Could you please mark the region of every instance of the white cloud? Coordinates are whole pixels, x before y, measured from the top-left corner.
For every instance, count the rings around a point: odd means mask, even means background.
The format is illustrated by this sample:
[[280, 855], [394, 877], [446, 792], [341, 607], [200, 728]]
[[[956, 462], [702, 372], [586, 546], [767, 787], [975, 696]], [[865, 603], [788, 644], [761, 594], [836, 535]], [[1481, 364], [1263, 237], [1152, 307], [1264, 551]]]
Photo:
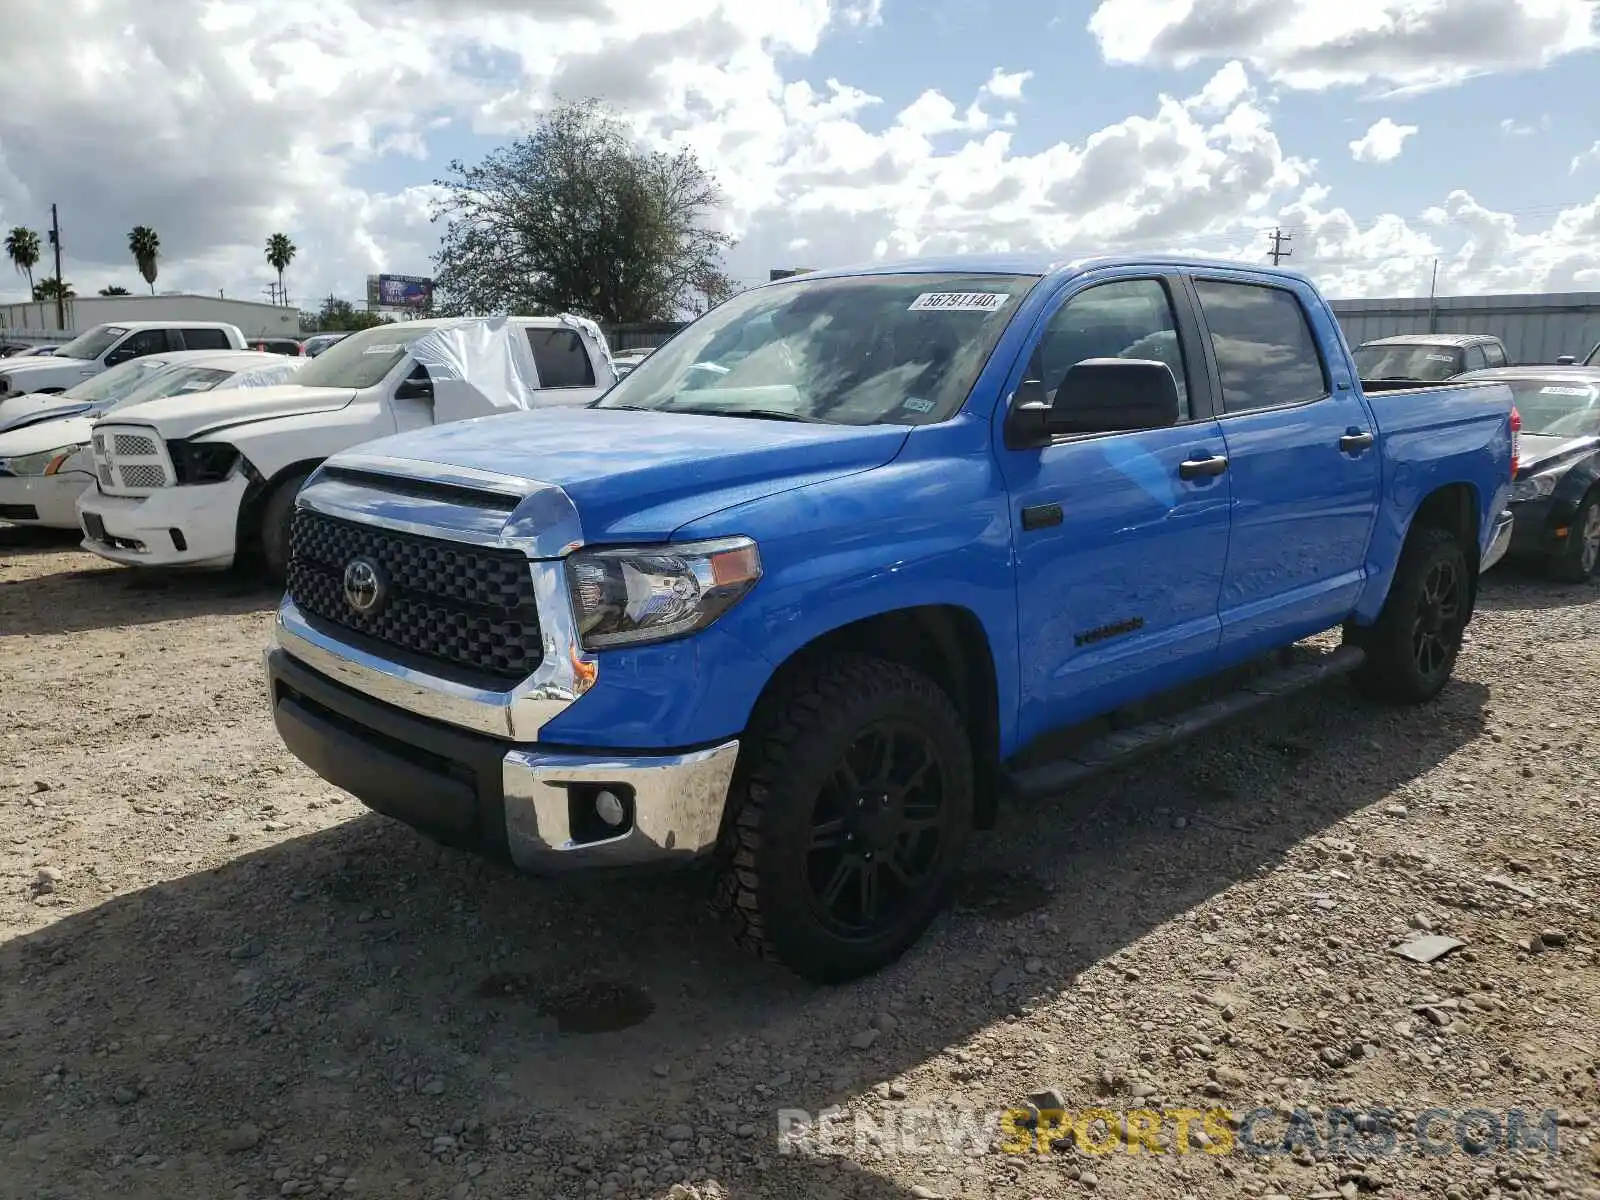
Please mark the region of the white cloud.
[[[355, 297], [368, 271], [428, 272], [439, 229], [428, 220], [440, 154], [469, 131], [506, 139], [525, 130], [554, 95], [599, 95], [620, 106], [645, 141], [692, 147], [723, 182], [727, 227], [742, 240], [729, 260], [736, 277], [762, 280], [772, 265], [820, 266], [876, 256], [971, 250], [1047, 249], [1068, 256], [1113, 250], [1189, 250], [1263, 260], [1263, 231], [1281, 224], [1295, 237], [1293, 263], [1345, 294], [1415, 291], [1435, 253], [1453, 281], [1589, 287], [1600, 262], [1594, 204], [1571, 207], [1538, 232], [1453, 193], [1430, 216], [1352, 216], [1317, 177], [1317, 165], [1280, 142], [1264, 77], [1306, 79], [1307, 0], [1236, 4], [1238, 21], [1212, 31], [1215, 48], [1182, 52], [1221, 65], [1192, 95], [1155, 95], [1124, 118], [1070, 138], [1049, 135], [1054, 118], [1024, 104], [1031, 72], [998, 68], [971, 93], [934, 86], [894, 111], [871, 91], [871, 78], [805, 80], [803, 68], [827, 36], [853, 38], [883, 14], [876, 0], [791, 0], [786, 5], [704, 0], [302, 0], [10, 0], [0, 56], [0, 225], [43, 225], [51, 201], [61, 203], [68, 277], [81, 292], [135, 280], [125, 233], [136, 222], [156, 225], [164, 245], [160, 287], [254, 295], [272, 278], [261, 251], [267, 234], [284, 229], [301, 248], [287, 279], [297, 301], [334, 293]], [[1096, 30], [1108, 52], [1164, 62], [1178, 53], [1160, 31], [1187, 29], [1221, 0], [1150, 0], [1143, 23], [1154, 32], [1143, 50], [1127, 31]], [[1345, 75], [1415, 82], [1395, 55], [1356, 39], [1348, 59], [1326, 55]], [[1377, 21], [1397, 5], [1349, 0], [1325, 24], [1348, 35], [1353, 11]], [[1561, 16], [1561, 0], [1528, 0], [1506, 28]], [[1292, 37], [1266, 49], [1236, 28], [1245, 17]], [[1387, 129], [1402, 143], [1410, 127], [1380, 121], [1360, 143]], [[1490, 0], [1433, 0], [1433, 8], [1484, 7]], [[1116, 18], [1122, 0], [1104, 0], [1095, 22]], [[1047, 132], [1023, 140], [1019, 111]], [[1459, 45], [1439, 62], [1467, 63]], [[0, 290], [20, 290], [0, 271]]]
[[1596, 140], [1589, 149], [1578, 154], [1573, 157], [1570, 164], [1569, 173], [1575, 174], [1586, 167], [1591, 162], [1600, 163], [1600, 140]]
[[1314, 0], [1101, 0], [1087, 23], [1107, 60], [1116, 63], [1187, 65], [1210, 59], [1239, 58], [1286, 86], [1315, 89], [1374, 81], [1411, 88], [1435, 87], [1489, 71], [1539, 67], [1561, 56], [1600, 46], [1600, 12], [1591, 0]]
[[1388, 163], [1398, 158], [1407, 139], [1418, 132], [1418, 126], [1397, 124], [1387, 116], [1372, 125], [1362, 137], [1348, 143], [1353, 158], [1360, 163]]

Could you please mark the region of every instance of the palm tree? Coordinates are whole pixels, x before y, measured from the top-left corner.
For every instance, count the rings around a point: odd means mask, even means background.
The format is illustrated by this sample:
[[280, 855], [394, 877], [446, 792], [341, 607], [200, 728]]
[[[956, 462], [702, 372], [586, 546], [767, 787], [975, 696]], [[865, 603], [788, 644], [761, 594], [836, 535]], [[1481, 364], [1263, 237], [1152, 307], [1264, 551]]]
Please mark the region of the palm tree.
[[139, 224], [132, 229], [129, 236], [129, 249], [135, 260], [140, 273], [151, 289], [151, 294], [155, 295], [155, 284], [157, 277], [157, 262], [160, 250], [159, 237], [153, 229]]
[[28, 280], [30, 293], [34, 290], [33, 268], [40, 260], [41, 254], [39, 234], [30, 229], [20, 225], [11, 229], [4, 241], [5, 251], [17, 271], [26, 274]]
[[71, 283], [51, 277], [42, 280], [33, 286], [33, 300], [38, 301], [52, 301], [56, 299], [58, 294], [64, 299], [74, 298], [76, 294]]
[[130, 295], [129, 290], [119, 285], [110, 285], [99, 290], [99, 296], [106, 297], [126, 296]]
[[274, 233], [267, 239], [265, 253], [266, 260], [278, 275], [278, 291], [283, 303], [287, 306], [287, 300], [284, 295], [283, 280], [284, 271], [294, 258], [297, 248], [284, 233]]

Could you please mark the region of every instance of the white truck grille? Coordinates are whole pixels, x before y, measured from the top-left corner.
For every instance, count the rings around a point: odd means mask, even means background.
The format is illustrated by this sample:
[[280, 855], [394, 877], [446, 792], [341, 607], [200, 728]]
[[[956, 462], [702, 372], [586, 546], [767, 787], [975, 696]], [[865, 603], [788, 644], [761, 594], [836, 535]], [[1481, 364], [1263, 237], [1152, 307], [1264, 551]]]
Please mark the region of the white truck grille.
[[93, 428], [92, 449], [100, 489], [110, 493], [146, 493], [174, 484], [173, 469], [164, 444], [154, 430], [143, 426], [121, 426], [101, 424]]

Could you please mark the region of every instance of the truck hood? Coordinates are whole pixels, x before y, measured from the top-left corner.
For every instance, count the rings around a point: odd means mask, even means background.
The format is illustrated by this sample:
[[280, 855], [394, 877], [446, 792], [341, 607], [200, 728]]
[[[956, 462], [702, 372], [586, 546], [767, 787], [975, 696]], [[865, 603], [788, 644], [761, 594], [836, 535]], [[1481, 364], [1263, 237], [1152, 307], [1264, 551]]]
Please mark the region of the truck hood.
[[104, 418], [109, 422], [133, 422], [155, 425], [165, 439], [189, 438], [209, 433], [221, 433], [234, 427], [269, 419], [331, 411], [346, 407], [356, 395], [353, 389], [310, 387], [292, 384], [269, 387], [220, 389], [210, 392], [174, 396], [118, 407]]
[[[549, 408], [452, 423], [390, 436], [364, 444], [351, 453], [365, 457], [380, 456], [475, 470], [561, 486], [576, 506], [587, 542], [666, 538], [685, 523], [733, 505], [886, 464], [900, 451], [910, 431], [906, 426], [856, 426], [790, 423], [772, 420], [581, 408]], [[337, 467], [344, 455], [335, 455], [328, 464]]]
[[48, 421], [85, 412], [92, 406], [87, 402], [70, 400], [58, 394], [27, 394], [0, 401], [0, 434], [42, 421]]
[[71, 416], [63, 419], [44, 420], [0, 435], [0, 460], [48, 451], [70, 445], [89, 443], [93, 417]]
[[5, 361], [0, 361], [0, 378], [11, 380], [11, 390], [22, 392], [35, 391], [42, 387], [69, 386], [98, 374], [101, 368], [96, 362], [47, 356], [28, 358], [7, 366]]

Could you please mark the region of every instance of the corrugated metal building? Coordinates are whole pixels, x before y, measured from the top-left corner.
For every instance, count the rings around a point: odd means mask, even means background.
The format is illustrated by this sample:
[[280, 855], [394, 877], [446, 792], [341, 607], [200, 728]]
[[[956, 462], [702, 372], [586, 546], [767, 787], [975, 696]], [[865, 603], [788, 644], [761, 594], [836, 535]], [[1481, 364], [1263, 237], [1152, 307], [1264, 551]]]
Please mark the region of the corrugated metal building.
[[151, 296], [104, 297], [95, 296], [75, 297], [66, 300], [66, 331], [58, 329], [55, 301], [0, 304], [0, 333], [17, 339], [39, 342], [60, 342], [99, 324], [132, 321], [172, 321], [195, 320], [228, 322], [238, 326], [246, 338], [269, 336], [299, 336], [299, 311], [294, 308], [260, 302], [187, 294], [170, 294]]
[[1511, 363], [1553, 363], [1559, 355], [1583, 356], [1600, 341], [1600, 292], [1517, 294], [1428, 298], [1353, 299], [1331, 301], [1351, 348], [1366, 341], [1395, 334], [1436, 332], [1492, 334], [1504, 342]]

